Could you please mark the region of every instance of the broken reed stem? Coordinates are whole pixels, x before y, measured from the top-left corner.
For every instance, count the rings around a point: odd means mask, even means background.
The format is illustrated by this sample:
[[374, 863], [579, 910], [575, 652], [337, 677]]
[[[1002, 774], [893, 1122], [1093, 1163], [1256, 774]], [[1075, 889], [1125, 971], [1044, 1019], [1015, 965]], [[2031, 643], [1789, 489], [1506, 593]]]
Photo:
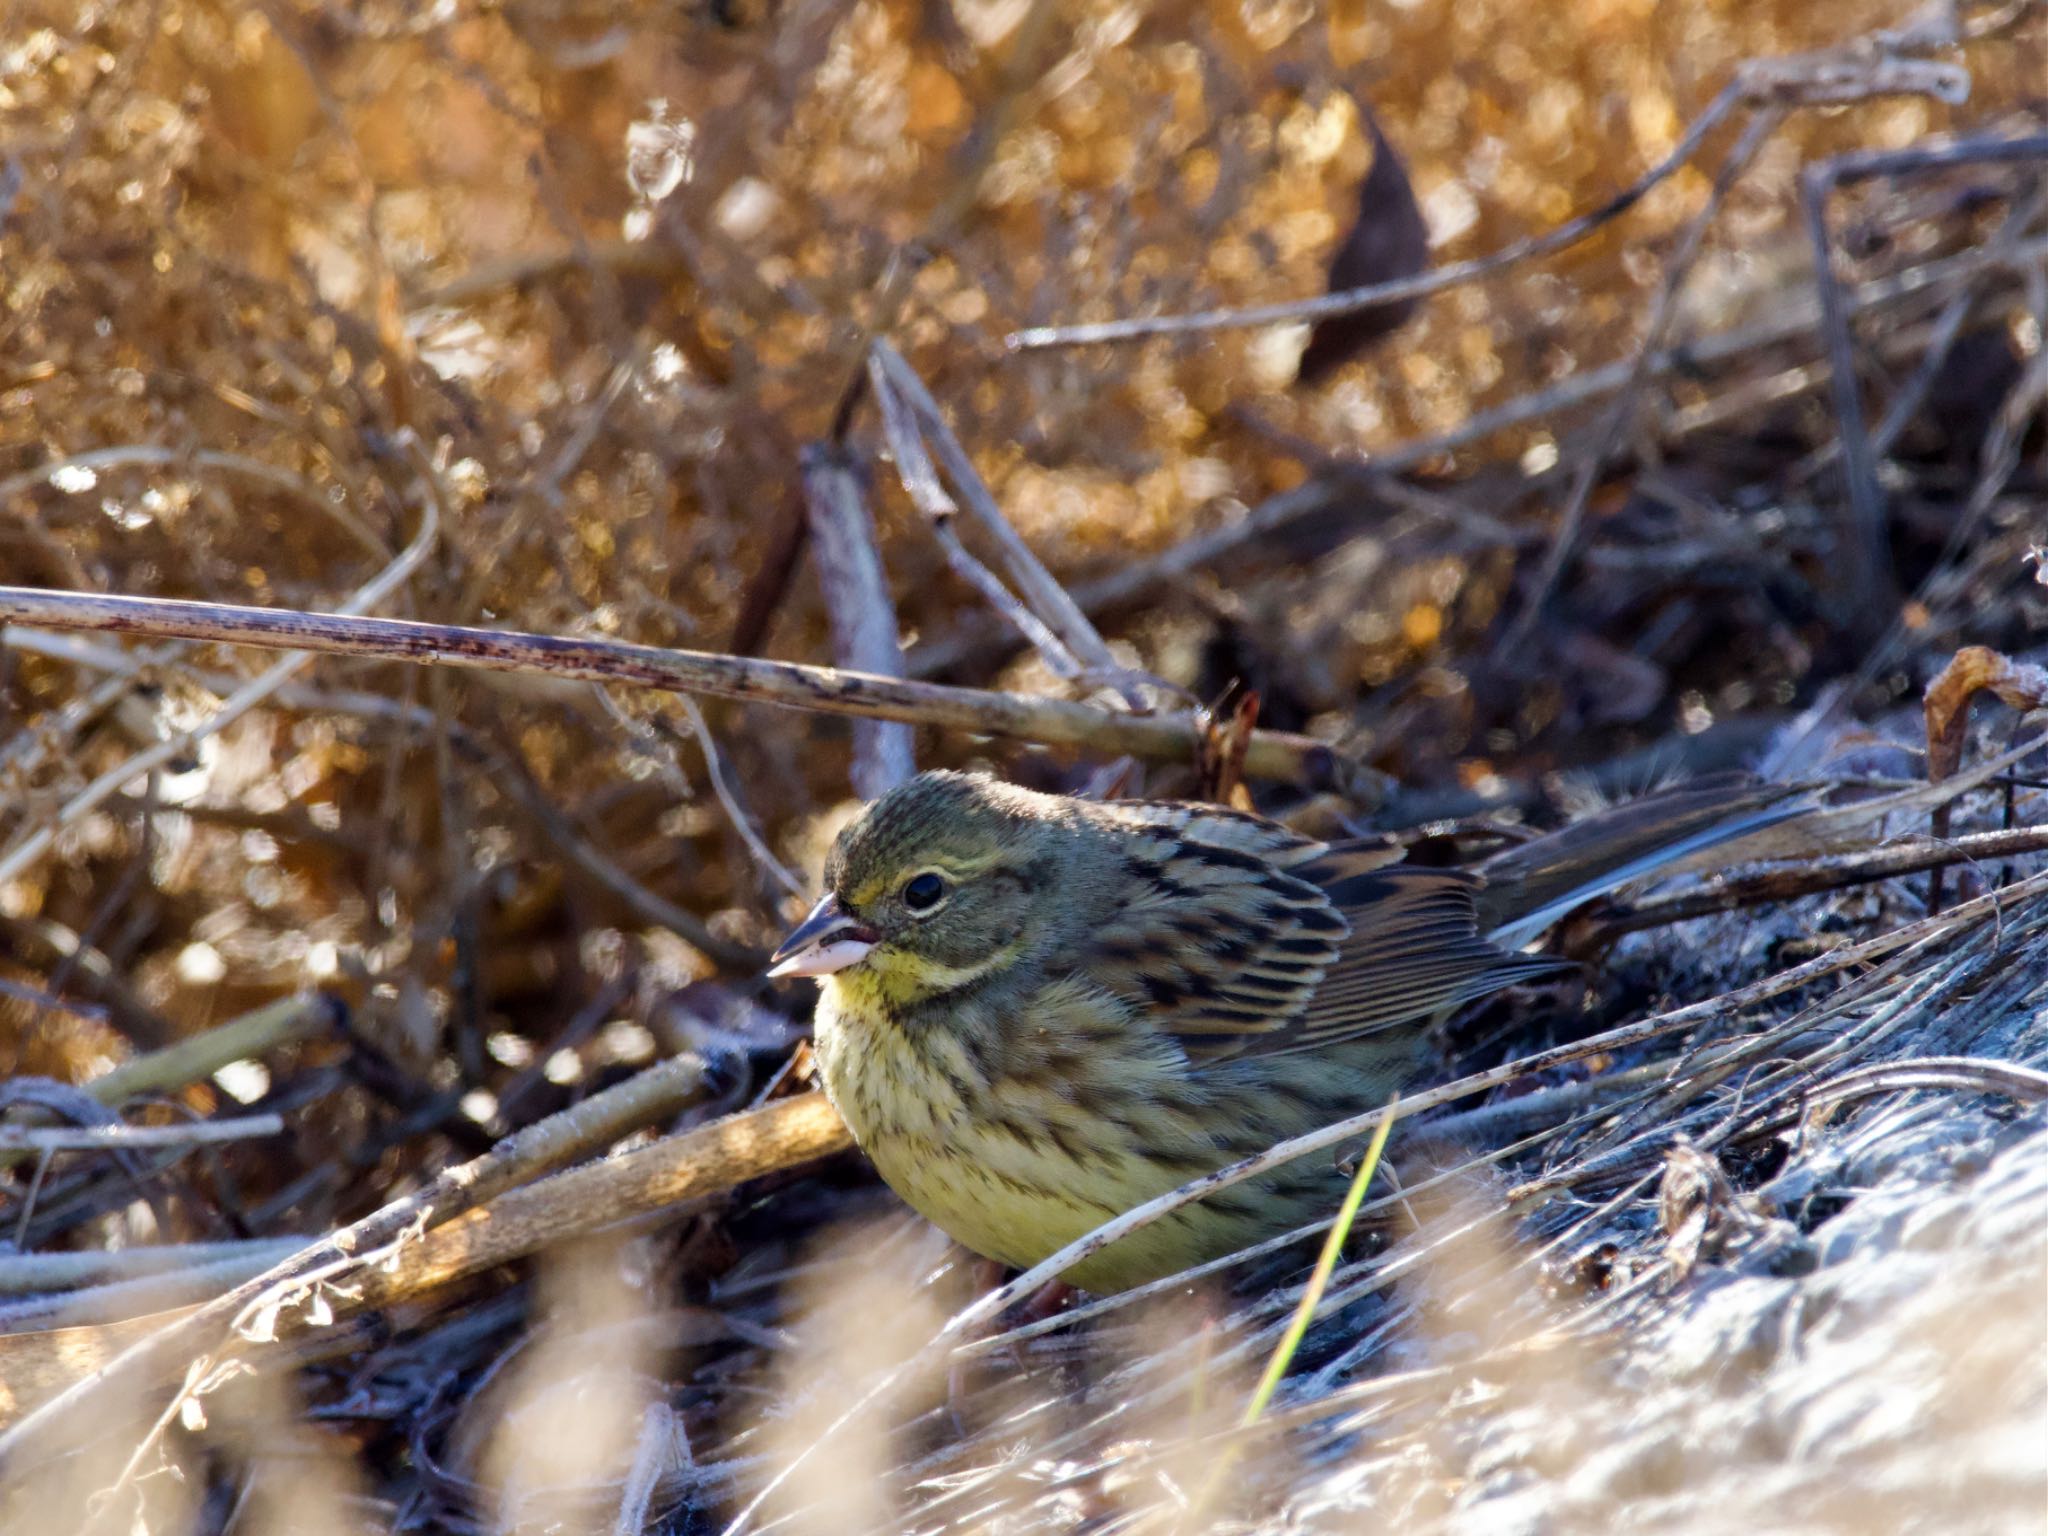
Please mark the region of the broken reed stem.
[[821, 1092], [809, 1092], [720, 1118], [689, 1132], [604, 1161], [580, 1165], [512, 1191], [423, 1236], [388, 1272], [380, 1270], [365, 1276], [360, 1297], [346, 1303], [349, 1309], [383, 1306], [573, 1238], [852, 1148], [852, 1135]]
[[[60, 629], [165, 637], [647, 686], [860, 718], [884, 719], [1159, 761], [1193, 761], [1201, 729], [1191, 713], [1140, 716], [1084, 703], [889, 678], [825, 667], [600, 640], [230, 605], [0, 586], [0, 620]], [[1344, 764], [1326, 744], [1292, 733], [1261, 731], [1253, 735], [1244, 767], [1248, 777], [1345, 788]]]
[[[280, 1339], [299, 1337], [356, 1312], [395, 1304], [456, 1280], [578, 1237], [852, 1148], [851, 1134], [821, 1093], [809, 1092], [726, 1117], [626, 1154], [572, 1168], [529, 1185], [507, 1190], [490, 1202], [399, 1243], [338, 1285], [317, 1283], [321, 1308], [288, 1304], [275, 1317]], [[103, 1326], [0, 1338], [0, 1402], [29, 1403], [53, 1388], [70, 1384], [68, 1412], [114, 1382], [130, 1396], [151, 1391], [183, 1370], [188, 1355], [170, 1344], [187, 1341], [202, 1352], [200, 1322], [229, 1316], [228, 1297], [170, 1318], [138, 1319]], [[313, 1290], [278, 1275], [306, 1268], [307, 1256], [332, 1252], [334, 1236], [300, 1248], [265, 1275], [235, 1288], [233, 1298], [265, 1294], [310, 1302]], [[53, 1401], [0, 1436], [0, 1475], [32, 1452], [40, 1437], [61, 1423]], [[417, 1202], [401, 1200], [368, 1220], [388, 1229], [395, 1212], [402, 1231]], [[131, 1348], [109, 1363], [103, 1356], [124, 1344]], [[155, 1332], [138, 1341], [139, 1324], [153, 1325]], [[87, 1293], [69, 1299], [75, 1304], [92, 1301]]]

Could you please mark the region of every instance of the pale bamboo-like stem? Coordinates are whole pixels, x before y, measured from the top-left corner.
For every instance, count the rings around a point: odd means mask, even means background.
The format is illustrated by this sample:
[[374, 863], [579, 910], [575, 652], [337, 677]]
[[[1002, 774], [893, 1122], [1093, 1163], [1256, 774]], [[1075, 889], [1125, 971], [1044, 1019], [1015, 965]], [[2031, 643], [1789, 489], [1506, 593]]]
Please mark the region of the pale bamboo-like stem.
[[[897, 680], [905, 675], [896, 619], [859, 464], [843, 445], [819, 443], [805, 446], [801, 459], [801, 475], [811, 534], [812, 562], [829, 615], [836, 660], [846, 667]], [[854, 726], [853, 784], [863, 798], [875, 798], [915, 774], [914, 740], [909, 726], [893, 720], [862, 720]]]

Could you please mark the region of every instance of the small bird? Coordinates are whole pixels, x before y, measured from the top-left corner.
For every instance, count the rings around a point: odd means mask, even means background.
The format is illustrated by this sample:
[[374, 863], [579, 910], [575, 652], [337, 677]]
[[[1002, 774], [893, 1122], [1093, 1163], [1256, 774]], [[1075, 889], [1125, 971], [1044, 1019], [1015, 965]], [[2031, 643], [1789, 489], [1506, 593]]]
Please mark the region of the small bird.
[[[769, 975], [820, 978], [814, 1045], [824, 1089], [887, 1183], [913, 1207], [973, 1251], [1027, 1268], [1125, 1210], [1230, 1162], [1379, 1104], [1418, 1075], [1430, 1023], [1463, 1002], [1572, 967], [1516, 948], [1584, 899], [1790, 815], [1783, 787], [1712, 782], [1648, 797], [1504, 852], [1471, 871], [1402, 866], [1397, 846], [1318, 841], [1258, 815], [1202, 803], [1085, 800], [1016, 788], [984, 775], [931, 771], [876, 799], [841, 832], [825, 864], [825, 895], [777, 949]], [[1329, 1160], [1303, 1159], [1185, 1206], [1069, 1268], [1063, 1279], [1090, 1292], [1118, 1291], [1234, 1251], [1332, 1212], [1343, 1182]]]

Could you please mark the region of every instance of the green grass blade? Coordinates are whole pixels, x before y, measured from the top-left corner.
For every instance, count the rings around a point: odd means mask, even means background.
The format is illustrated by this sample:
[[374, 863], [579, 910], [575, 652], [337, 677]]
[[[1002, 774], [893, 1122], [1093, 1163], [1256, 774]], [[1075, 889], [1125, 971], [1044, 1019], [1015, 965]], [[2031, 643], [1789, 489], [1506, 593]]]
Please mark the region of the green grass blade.
[[1338, 1258], [1383, 1153], [1392, 1128], [1398, 1093], [1389, 1103], [1376, 1126], [1371, 1142], [1328, 1234], [1314, 1270], [1287, 1329], [1279, 1341], [1242, 1418], [1241, 1426], [1249, 1427], [1260, 1418], [1287, 1371], [1333, 1273]]

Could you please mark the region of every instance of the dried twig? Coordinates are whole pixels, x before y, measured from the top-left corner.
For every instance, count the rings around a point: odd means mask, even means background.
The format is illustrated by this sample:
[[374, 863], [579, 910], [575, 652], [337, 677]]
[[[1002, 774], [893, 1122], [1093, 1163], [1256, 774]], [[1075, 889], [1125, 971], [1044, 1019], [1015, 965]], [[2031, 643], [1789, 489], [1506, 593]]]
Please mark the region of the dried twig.
[[1876, 1063], [1834, 1074], [1817, 1084], [1801, 1088], [1788, 1104], [1745, 1117], [1729, 1134], [1730, 1139], [1751, 1139], [1794, 1123], [1812, 1110], [1882, 1093], [1935, 1090], [2003, 1096], [2023, 1104], [2048, 1103], [2048, 1073], [2000, 1060], [1963, 1057], [1922, 1057]]
[[[1113, 681], [1124, 672], [1083, 611], [1009, 524], [921, 378], [886, 340], [877, 340], [870, 352], [870, 374], [887, 398], [907, 406], [923, 440], [932, 444], [964, 508], [994, 545], [1008, 580], [1038, 623], [1086, 674]], [[1126, 689], [1127, 701], [1135, 707], [1144, 702], [1134, 689]], [[946, 522], [934, 503], [935, 522]]]
[[24, 1294], [102, 1285], [230, 1261], [253, 1262], [255, 1274], [308, 1242], [307, 1238], [289, 1237], [142, 1246], [124, 1249], [80, 1250], [0, 1255], [0, 1294]]
[[[83, 1084], [82, 1093], [101, 1104], [111, 1107], [138, 1095], [170, 1091], [207, 1078], [228, 1065], [309, 1038], [336, 1027], [342, 1007], [338, 1000], [318, 994], [302, 994], [283, 999], [160, 1049], [134, 1058]], [[0, 1149], [0, 1168], [26, 1154]]]
[[[432, 710], [377, 695], [288, 684], [278, 689], [268, 703], [290, 709], [358, 715], [422, 732], [443, 732], [454, 750], [485, 765], [494, 782], [570, 862], [619, 899], [643, 922], [670, 929], [722, 966], [735, 970], [758, 970], [765, 953], [719, 935], [697, 914], [679, 907], [627, 873], [611, 856], [584, 835], [538, 786], [522, 761]], [[136, 671], [131, 654], [104, 646], [50, 645], [67, 639], [12, 625], [4, 634], [24, 639], [24, 649], [59, 650], [71, 661], [115, 670], [122, 678]], [[181, 814], [260, 827], [282, 836], [338, 836], [318, 828], [276, 824], [258, 813], [181, 805]], [[224, 675], [191, 669], [193, 681], [218, 692], [232, 692], [238, 681]], [[714, 763], [714, 784], [722, 782]]]
[[388, 1270], [366, 1276], [360, 1306], [383, 1306], [558, 1243], [851, 1148], [852, 1136], [821, 1093], [811, 1092], [731, 1115], [670, 1139], [604, 1161], [576, 1167], [505, 1194], [457, 1220], [430, 1230]]
[[[682, 714], [701, 751], [713, 790], [731, 825], [758, 864], [789, 894], [802, 895], [807, 886], [774, 852], [726, 776], [721, 752], [700, 707], [690, 695], [678, 695]], [[682, 799], [691, 797], [689, 782], [666, 749], [667, 744], [654, 722], [629, 713], [611, 692], [600, 688], [595, 691], [602, 707], [647, 752]], [[664, 730], [673, 731], [664, 720], [660, 723]]]
[[1593, 493], [1613, 454], [1636, 416], [1637, 392], [1676, 312], [1676, 302], [1722, 204], [1766, 140], [1782, 122], [1782, 109], [1768, 108], [1755, 114], [1717, 172], [1705, 203], [1687, 227], [1671, 260], [1631, 360], [1630, 374], [1613, 408], [1577, 467], [1558, 526], [1525, 607], [1503, 634], [1498, 654], [1508, 656], [1522, 648], [1539, 623], [1576, 550], [1581, 524]]
[[1606, 203], [1543, 234], [1527, 237], [1487, 256], [1431, 270], [1415, 277], [1291, 302], [1182, 315], [1023, 330], [1006, 338], [1013, 350], [1124, 342], [1160, 335], [1310, 321], [1428, 295], [1484, 277], [1526, 260], [1560, 251], [1584, 239], [1640, 201], [1657, 184], [1691, 160], [1710, 133], [1740, 105], [1775, 109], [1834, 106], [1892, 94], [1924, 95], [1955, 104], [1967, 97], [1968, 76], [1958, 65], [1888, 54], [1882, 44], [1747, 62], [1691, 125], [1666, 158]]
[[[0, 617], [56, 628], [167, 636], [602, 681], [721, 696], [843, 715], [890, 719], [1157, 760], [1188, 760], [1195, 750], [1199, 726], [1189, 714], [1140, 716], [1083, 703], [901, 680], [799, 664], [627, 644], [393, 620], [0, 586]], [[1349, 781], [1346, 766], [1327, 745], [1299, 735], [1261, 730], [1251, 740], [1244, 769], [1249, 777], [1343, 786]]]
[[[1193, 536], [1155, 555], [1075, 586], [1072, 595], [1085, 612], [1097, 615], [1133, 604], [1159, 588], [1262, 542], [1340, 501], [1345, 487], [1332, 473], [1276, 495], [1221, 526]], [[1390, 446], [1356, 465], [1336, 466], [1345, 474], [1370, 470], [1388, 479], [1507, 431], [1609, 399], [1637, 379], [1637, 360], [1626, 359], [1584, 371], [1474, 414], [1449, 430]], [[2012, 245], [1974, 248], [1857, 285], [1844, 296], [1850, 315], [1871, 313], [1992, 272], [2024, 273], [2048, 256], [2048, 241], [2034, 240]], [[1659, 382], [1697, 372], [1701, 367], [1747, 359], [1769, 348], [1815, 335], [1822, 321], [1817, 301], [1802, 297], [1765, 320], [1649, 353], [1641, 382]], [[950, 633], [914, 648], [907, 659], [913, 677], [938, 676], [992, 648], [985, 637], [970, 631]], [[1795, 368], [1789, 386], [1781, 379], [1767, 381], [1766, 402], [1817, 389], [1830, 377], [1825, 362]], [[1724, 412], [1693, 406], [1675, 416], [1666, 438], [1687, 438], [1718, 425]], [[1888, 333], [1883, 344], [1889, 347], [1904, 338]], [[1744, 411], [1762, 402], [1745, 401]]]
[[693, 1056], [672, 1059], [502, 1140], [489, 1153], [438, 1174], [421, 1189], [306, 1247], [282, 1263], [149, 1334], [0, 1434], [0, 1483], [13, 1471], [37, 1459], [35, 1449], [98, 1397], [125, 1402], [183, 1371], [191, 1381], [193, 1362], [212, 1364], [274, 1334], [286, 1310], [318, 1298], [317, 1312], [331, 1308], [321, 1289], [401, 1252], [430, 1227], [644, 1124], [650, 1112], [665, 1113], [702, 1087], [704, 1063]]
[[68, 991], [84, 992], [105, 1009], [108, 1020], [135, 1046], [148, 1049], [170, 1039], [175, 1031], [127, 982], [107, 955], [75, 931], [49, 917], [30, 919], [0, 915], [0, 943], [16, 963], [41, 969], [48, 980]]
[[1822, 333], [1828, 347], [1836, 412], [1849, 499], [1850, 521], [1846, 546], [1851, 565], [1844, 584], [1844, 614], [1868, 647], [1897, 602], [1885, 528], [1885, 504], [1876, 472], [1876, 453], [1865, 428], [1862, 402], [1841, 286], [1834, 274], [1834, 251], [1826, 214], [1828, 198], [1840, 187], [1854, 181], [1962, 164], [2038, 160], [2048, 155], [2048, 134], [1993, 142], [1975, 138], [1939, 147], [1844, 155], [1806, 168], [1801, 174], [1801, 203], [1815, 255], [1814, 280], [1821, 301]]
[[[1872, 461], [1885, 460], [1918, 413], [1941, 374], [1966, 323], [1977, 311], [1982, 297], [1976, 289], [1964, 287], [1951, 296], [1936, 319], [1927, 345], [1909, 377], [1897, 388], [1877, 429], [1869, 435]], [[2048, 189], [2038, 186], [2016, 201], [1982, 249], [2013, 249], [2030, 232], [2048, 199]], [[1845, 449], [1839, 433], [1818, 444], [1789, 473], [1794, 482], [1806, 481], [1815, 471], [1840, 459]]]
[[[270, 697], [312, 659], [308, 653], [286, 656], [233, 693], [204, 721], [139, 752], [103, 774], [72, 796], [52, 818], [24, 835], [0, 859], [0, 886], [14, 879], [49, 851], [58, 835], [136, 779], [153, 770], [192, 753], [200, 740], [219, 732]], [[344, 614], [359, 613], [377, 606], [410, 577], [428, 555], [439, 533], [441, 496], [431, 487], [424, 499], [419, 528], [412, 542], [370, 581], [361, 586], [340, 611]]]
[[[257, 1240], [240, 1245], [242, 1253], [206, 1252], [236, 1246], [225, 1244], [194, 1244], [195, 1254], [181, 1262], [112, 1273], [92, 1284], [17, 1301], [0, 1308], [0, 1386], [17, 1393], [21, 1384], [8, 1357], [7, 1335], [65, 1329], [69, 1345], [84, 1344], [87, 1331], [101, 1329], [98, 1340], [104, 1344], [112, 1332], [136, 1319], [170, 1309], [198, 1305], [253, 1277], [305, 1245], [302, 1238], [281, 1243]], [[109, 1350], [71, 1374], [71, 1380], [102, 1363]]]
[[688, 1466], [690, 1459], [688, 1437], [681, 1414], [665, 1402], [650, 1403], [644, 1412], [632, 1462], [620, 1493], [619, 1506], [612, 1525], [612, 1536], [638, 1536], [649, 1527], [656, 1490]]
[[1769, 868], [1718, 881], [1701, 890], [1642, 901], [1600, 915], [1589, 925], [1593, 943], [1605, 943], [1621, 934], [1741, 908], [1783, 902], [1829, 890], [1949, 867], [2048, 851], [2048, 827], [2037, 826], [1972, 834], [1947, 840], [1911, 838], [1873, 848], [1848, 851]]
[[188, 1146], [272, 1137], [284, 1133], [283, 1119], [275, 1114], [197, 1120], [164, 1126], [106, 1125], [42, 1127], [0, 1124], [0, 1152], [31, 1152], [121, 1150]]
[[30, 1004], [33, 1008], [92, 1022], [105, 1022], [109, 1015], [109, 1010], [101, 1005], [71, 1000], [47, 991], [0, 978], [0, 995]]
[[[477, 1198], [476, 1190], [532, 1173], [532, 1148], [561, 1134], [560, 1114], [507, 1140], [526, 1149], [493, 1168], [499, 1152], [439, 1176], [422, 1196], [399, 1202], [311, 1246], [213, 1302], [168, 1322], [153, 1319], [154, 1331], [78, 1381], [86, 1339], [0, 1338], [0, 1378], [21, 1402], [62, 1381], [69, 1388], [0, 1436], [0, 1473], [27, 1455], [67, 1416], [105, 1391], [122, 1398], [150, 1392], [183, 1370], [188, 1353], [221, 1345], [220, 1328], [231, 1319], [258, 1319], [266, 1336], [293, 1337], [360, 1310], [387, 1306], [547, 1247], [851, 1147], [851, 1135], [821, 1094], [810, 1093], [726, 1117], [666, 1141], [502, 1193], [468, 1214], [424, 1231], [415, 1230], [454, 1198]], [[320, 1306], [303, 1312], [294, 1303], [319, 1285]], [[407, 1231], [415, 1234], [391, 1249], [383, 1246]], [[117, 1327], [113, 1335], [125, 1342], [133, 1330]], [[586, 1113], [602, 1095], [577, 1108]], [[607, 1121], [603, 1140], [618, 1129]]]
[[988, 568], [962, 545], [954, 526], [959, 506], [946, 491], [926, 450], [918, 419], [883, 360], [880, 343], [870, 354], [868, 376], [899, 476], [906, 491], [939, 544], [949, 566], [989, 604], [990, 608], [1042, 656], [1055, 675], [1069, 680], [1080, 675], [1084, 667], [1065, 643]]
[[[534, 781], [523, 762], [494, 748], [463, 728], [449, 725], [446, 734], [456, 750], [488, 764], [495, 783], [512, 803], [522, 809], [570, 862], [619, 899], [643, 921], [670, 929], [723, 967], [743, 971], [758, 970], [767, 957], [758, 949], [720, 935], [700, 916], [676, 905], [626, 872], [615, 859], [582, 834], [574, 822]], [[430, 711], [411, 710], [407, 722], [423, 729], [440, 728]]]
[[[2019, 465], [2022, 444], [2031, 429], [2038, 408], [2048, 397], [2048, 350], [2037, 350], [2009, 391], [1984, 436], [1978, 455], [1979, 470], [1967, 501], [1951, 527], [1939, 557], [1914, 594], [1929, 612], [1954, 611], [1959, 603], [1968, 599], [1970, 574], [1959, 558]], [[1788, 755], [1887, 668], [1892, 666], [1912, 633], [1902, 606], [1874, 643], [1868, 646], [1852, 677], [1837, 684], [1830, 709], [1810, 711], [1803, 722], [1801, 736], [1780, 748]], [[2048, 244], [2036, 241], [2021, 249], [2028, 253], [2018, 269], [2023, 276], [2028, 302], [2037, 326], [2048, 323]]]

